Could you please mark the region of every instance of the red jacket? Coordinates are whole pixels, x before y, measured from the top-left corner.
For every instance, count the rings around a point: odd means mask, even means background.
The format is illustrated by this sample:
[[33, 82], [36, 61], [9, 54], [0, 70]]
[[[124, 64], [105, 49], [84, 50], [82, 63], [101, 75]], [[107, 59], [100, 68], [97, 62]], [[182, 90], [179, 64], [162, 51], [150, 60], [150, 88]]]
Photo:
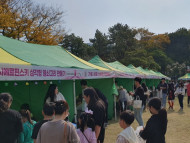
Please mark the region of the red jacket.
[[190, 82], [187, 86], [187, 95], [190, 96]]

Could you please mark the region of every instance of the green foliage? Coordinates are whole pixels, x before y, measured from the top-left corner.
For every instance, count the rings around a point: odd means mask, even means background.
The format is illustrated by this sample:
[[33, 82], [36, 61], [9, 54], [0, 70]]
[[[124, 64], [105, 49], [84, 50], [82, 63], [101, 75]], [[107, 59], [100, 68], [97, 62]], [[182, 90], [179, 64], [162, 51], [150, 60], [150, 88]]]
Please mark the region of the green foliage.
[[132, 63], [133, 65], [137, 67], [140, 66], [144, 68], [147, 68], [155, 70], [159, 70], [160, 68], [160, 66], [155, 62], [153, 57], [149, 55], [147, 51], [144, 49], [135, 49], [135, 50], [127, 52], [125, 52], [125, 58], [121, 61], [126, 65], [128, 65]]
[[109, 28], [109, 35], [110, 41], [113, 46], [114, 55], [116, 60], [120, 60], [124, 58], [125, 54], [125, 51], [134, 49], [135, 45], [136, 45], [136, 41], [135, 36], [137, 34], [136, 30], [132, 29], [126, 24], [124, 25], [119, 23], [115, 25], [114, 26]]
[[179, 29], [175, 32], [174, 33], [170, 33], [169, 35], [171, 42], [169, 46], [167, 48], [166, 52], [168, 56], [176, 62], [190, 64], [190, 54], [189, 56], [190, 50], [190, 31], [189, 31], [185, 28], [181, 28]]
[[92, 57], [96, 55], [96, 50], [94, 49], [95, 48], [84, 43], [82, 38], [78, 36], [74, 36], [76, 35], [73, 33], [69, 35], [67, 35], [65, 36], [62, 44], [62, 47], [66, 49], [75, 55], [86, 60], [90, 60]]
[[108, 36], [104, 34], [97, 29], [95, 34], [94, 39], [90, 39], [90, 41], [93, 45], [93, 46], [96, 50], [97, 51], [99, 56], [104, 60], [108, 61], [112, 60], [109, 58], [112, 56], [110, 56], [112, 52], [112, 46], [111, 48], [110, 43], [108, 39]]

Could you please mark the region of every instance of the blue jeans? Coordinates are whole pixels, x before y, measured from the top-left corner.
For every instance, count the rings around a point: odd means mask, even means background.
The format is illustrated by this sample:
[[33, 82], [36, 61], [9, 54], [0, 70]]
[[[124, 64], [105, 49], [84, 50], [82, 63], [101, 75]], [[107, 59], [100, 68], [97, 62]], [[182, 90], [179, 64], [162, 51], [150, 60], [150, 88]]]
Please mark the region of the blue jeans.
[[162, 108], [166, 108], [166, 104], [167, 94], [166, 93], [162, 93]]
[[134, 114], [135, 118], [139, 124], [139, 126], [144, 126], [142, 116], [143, 111], [144, 107], [144, 105], [140, 108], [134, 108]]

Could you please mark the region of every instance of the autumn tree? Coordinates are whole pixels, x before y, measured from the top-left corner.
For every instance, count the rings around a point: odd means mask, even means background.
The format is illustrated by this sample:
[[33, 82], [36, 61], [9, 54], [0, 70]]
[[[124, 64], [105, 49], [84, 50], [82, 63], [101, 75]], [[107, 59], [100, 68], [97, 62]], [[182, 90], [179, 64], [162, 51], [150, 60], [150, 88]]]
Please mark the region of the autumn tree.
[[[30, 0], [2, 0], [1, 3], [0, 11], [0, 15], [3, 15], [3, 19], [0, 20], [0, 28], [2, 35], [10, 37], [17, 39], [21, 39], [28, 42], [33, 43], [41, 44], [54, 45], [60, 43], [63, 39], [64, 33], [64, 29], [62, 26], [63, 11], [61, 11], [52, 7], [48, 7], [40, 5], [37, 5]], [[7, 20], [9, 22], [4, 22]]]

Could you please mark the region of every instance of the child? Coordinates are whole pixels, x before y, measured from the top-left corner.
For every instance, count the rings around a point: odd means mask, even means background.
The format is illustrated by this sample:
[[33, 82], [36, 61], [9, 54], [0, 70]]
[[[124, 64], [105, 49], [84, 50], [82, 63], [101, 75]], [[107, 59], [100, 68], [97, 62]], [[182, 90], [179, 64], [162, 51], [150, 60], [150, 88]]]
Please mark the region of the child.
[[34, 143], [36, 143], [37, 136], [40, 129], [43, 124], [53, 119], [54, 113], [55, 115], [54, 108], [54, 103], [50, 102], [46, 102], [43, 107], [42, 113], [44, 118], [43, 120], [38, 122], [38, 123], [35, 124], [32, 135], [32, 139], [34, 140]]
[[132, 129], [131, 125], [134, 121], [134, 114], [130, 111], [127, 110], [127, 111], [122, 112], [120, 116], [120, 122], [119, 120], [120, 127], [124, 129], [118, 136], [117, 139], [116, 143], [138, 143], [138, 140], [133, 128]]
[[78, 129], [77, 130], [78, 135], [80, 138], [81, 143], [97, 143], [97, 141], [95, 133], [95, 124], [91, 114], [87, 113], [82, 113], [79, 119], [79, 124], [80, 128]]
[[158, 98], [154, 98], [150, 100], [148, 104], [150, 112], [152, 115], [150, 119], [148, 121], [144, 130], [140, 132], [140, 136], [147, 141], [145, 142], [147, 143], [165, 143], [165, 135], [167, 127], [167, 113], [165, 109], [161, 109], [161, 100]]
[[22, 131], [19, 137], [18, 143], [33, 143], [33, 139], [31, 138], [33, 129], [34, 128], [34, 124], [37, 122], [31, 120], [31, 118], [30, 111], [28, 110], [21, 110], [20, 113], [22, 117], [23, 127], [23, 133]]

